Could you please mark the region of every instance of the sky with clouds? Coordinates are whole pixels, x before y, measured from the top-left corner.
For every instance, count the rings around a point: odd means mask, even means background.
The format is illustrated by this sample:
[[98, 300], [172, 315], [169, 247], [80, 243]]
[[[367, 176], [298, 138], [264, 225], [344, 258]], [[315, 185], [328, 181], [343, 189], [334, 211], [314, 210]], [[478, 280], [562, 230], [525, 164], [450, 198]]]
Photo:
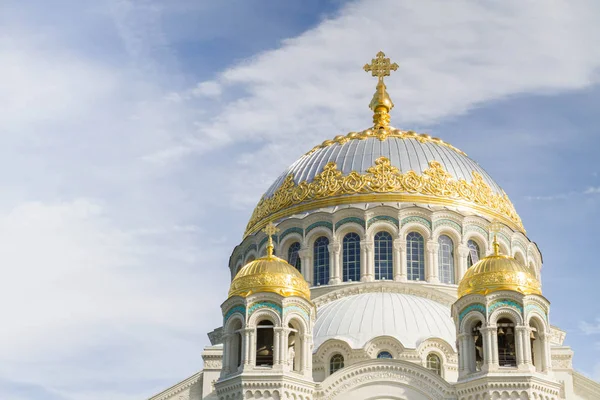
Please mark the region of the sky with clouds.
[[392, 125], [441, 137], [476, 159], [508, 193], [544, 257], [543, 290], [552, 303], [551, 322], [567, 331], [567, 343], [575, 349], [575, 368], [600, 380], [600, 310], [597, 225], [600, 219], [600, 113], [600, 24], [600, 4], [592, 0], [507, 1], [379, 0], [360, 1], [196, 0], [59, 0], [52, 2], [7, 0], [0, 14], [0, 188], [0, 296], [4, 325], [0, 332], [0, 398], [60, 400], [138, 399], [148, 397], [201, 369], [201, 349], [208, 344], [207, 332], [220, 325], [220, 305], [228, 292], [228, 256], [239, 241], [255, 203], [278, 174], [307, 150], [326, 139], [370, 126], [373, 80], [361, 68], [380, 48], [401, 65], [387, 83], [396, 107], [392, 113]]

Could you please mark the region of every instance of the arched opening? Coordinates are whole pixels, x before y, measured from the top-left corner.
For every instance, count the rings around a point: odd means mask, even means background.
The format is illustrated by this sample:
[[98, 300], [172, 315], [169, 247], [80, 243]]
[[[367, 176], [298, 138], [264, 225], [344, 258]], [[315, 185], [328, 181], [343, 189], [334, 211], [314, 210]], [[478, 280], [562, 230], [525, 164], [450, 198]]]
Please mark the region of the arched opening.
[[437, 354], [433, 353], [431, 353], [427, 355], [426, 360], [426, 368], [428, 369], [439, 376], [442, 376], [442, 363], [440, 358]]
[[439, 278], [441, 283], [452, 284], [455, 282], [454, 253], [454, 244], [452, 240], [449, 236], [445, 235], [441, 235], [438, 239], [439, 246], [438, 255], [439, 274]]
[[393, 280], [393, 264], [392, 237], [387, 231], [381, 231], [374, 235], [375, 271], [375, 280]]
[[228, 355], [229, 361], [228, 363], [229, 369], [233, 372], [240, 370], [242, 359], [242, 335], [241, 337], [242, 322], [237, 319], [233, 321], [229, 329], [230, 338]]
[[347, 282], [358, 281], [360, 280], [360, 269], [361, 265], [360, 260], [360, 238], [358, 234], [352, 232], [345, 235], [343, 239], [343, 281]]
[[530, 332], [529, 341], [530, 341], [531, 353], [532, 362], [537, 372], [543, 372], [546, 368], [545, 350], [546, 346], [545, 339], [542, 334], [545, 331], [543, 323], [536, 318], [532, 318], [529, 323]]
[[473, 240], [468, 240], [467, 245], [469, 252], [467, 258], [467, 267], [469, 268], [480, 260], [481, 256], [480, 248], [478, 244], [478, 243]]
[[344, 358], [340, 353], [333, 355], [330, 360], [330, 374], [332, 374], [341, 369], [344, 368]]
[[391, 353], [387, 351], [382, 351], [378, 353], [377, 358], [380, 359], [393, 359], [393, 357]]
[[328, 245], [329, 247], [329, 238], [322, 236], [315, 240], [313, 247], [313, 271], [314, 285], [318, 286], [328, 284], [330, 273], [330, 261]]
[[499, 367], [516, 367], [516, 355], [515, 326], [514, 322], [507, 318], [502, 318], [496, 322], [497, 328], [498, 358]]
[[257, 324], [256, 341], [256, 366], [264, 366], [268, 367], [273, 366], [274, 327], [273, 322], [266, 320], [262, 320]]
[[298, 242], [293, 242], [288, 249], [288, 263], [293, 266], [299, 271], [301, 271], [301, 258], [300, 260], [299, 252], [301, 248], [301, 244]]
[[469, 374], [480, 371], [483, 364], [483, 336], [481, 333], [481, 329], [483, 325], [482, 321], [478, 320], [475, 320], [465, 327], [465, 334], [468, 335], [459, 345], [458, 351], [464, 354], [461, 358], [465, 364], [463, 369]]
[[299, 322], [293, 320], [288, 323], [289, 330], [288, 339], [287, 359], [287, 363], [291, 371], [300, 372], [303, 370], [305, 360], [303, 359], [304, 349], [304, 334], [302, 326]]
[[421, 281], [425, 280], [425, 267], [424, 244], [424, 238], [419, 232], [410, 232], [407, 236], [407, 276], [408, 280]]

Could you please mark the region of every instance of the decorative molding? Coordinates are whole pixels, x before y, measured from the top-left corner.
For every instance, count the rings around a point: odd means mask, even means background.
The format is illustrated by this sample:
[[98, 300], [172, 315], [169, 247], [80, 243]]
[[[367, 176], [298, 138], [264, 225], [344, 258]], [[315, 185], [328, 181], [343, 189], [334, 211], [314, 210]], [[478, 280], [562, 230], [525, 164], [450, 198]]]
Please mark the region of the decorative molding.
[[246, 313], [246, 307], [242, 305], [236, 305], [229, 309], [224, 315], [224, 326], [227, 321], [234, 313], [238, 313], [241, 314], [245, 319]]
[[425, 218], [418, 216], [410, 216], [403, 218], [401, 221], [401, 226], [403, 226], [409, 223], [415, 222], [423, 225], [429, 229], [430, 231], [432, 227], [431, 221], [430, 221]]
[[476, 303], [468, 306], [463, 309], [459, 314], [459, 325], [461, 324], [463, 319], [468, 313], [472, 311], [476, 311], [480, 312], [483, 316], [485, 319], [486, 315], [486, 309], [484, 305], [482, 304]]
[[275, 303], [268, 301], [265, 301], [261, 302], [253, 303], [248, 309], [248, 313], [247, 311], [248, 316], [251, 316], [254, 312], [258, 310], [258, 309], [267, 308], [271, 309], [275, 311], [280, 315], [282, 314], [282, 307], [279, 305]]
[[384, 215], [381, 215], [370, 218], [367, 222], [367, 228], [368, 228], [374, 223], [380, 221], [385, 221], [391, 223], [398, 228], [399, 228], [399, 223], [398, 219], [390, 216]]
[[341, 196], [365, 194], [371, 195], [374, 201], [378, 201], [380, 195], [390, 193], [397, 199], [404, 194], [424, 203], [459, 204], [481, 210], [519, 230], [524, 231], [521, 220], [505, 192], [495, 193], [477, 172], [473, 171], [471, 183], [463, 179], [456, 180], [436, 161], [429, 161], [429, 168], [419, 175], [413, 171], [402, 173], [385, 157], [379, 157], [364, 175], [352, 170], [346, 177], [334, 162], [327, 163], [311, 182], [303, 181], [296, 185], [293, 174], [287, 175], [282, 183], [271, 197], [262, 197], [255, 209], [246, 228], [245, 237], [261, 229], [268, 221], [285, 217], [303, 210], [313, 209], [323, 205], [319, 200], [335, 198], [335, 204], [343, 204]]
[[515, 309], [520, 312], [523, 313], [523, 306], [518, 303], [512, 300], [502, 299], [504, 300], [499, 300], [495, 301], [489, 305], [488, 310], [489, 310], [489, 314], [491, 314], [498, 308], [502, 307], [506, 307]]
[[347, 217], [342, 219], [335, 224], [335, 229], [337, 230], [342, 226], [349, 223], [355, 223], [359, 225], [364, 229], [365, 227], [365, 222], [363, 219], [356, 217]]
[[294, 227], [293, 227], [285, 230], [279, 237], [279, 241], [283, 241], [284, 238], [290, 234], [294, 233], [298, 233], [301, 237], [304, 237], [304, 232], [302, 228]]
[[309, 232], [318, 227], [323, 227], [327, 228], [331, 231], [333, 231], [333, 225], [331, 222], [325, 221], [318, 221], [314, 223], [309, 225], [306, 229], [305, 233], [307, 236]]
[[462, 229], [461, 225], [454, 221], [449, 219], [438, 219], [440, 220], [436, 220], [433, 224], [433, 230], [434, 230], [441, 226], [446, 226], [450, 227], [454, 229], [460, 234], [462, 235]]

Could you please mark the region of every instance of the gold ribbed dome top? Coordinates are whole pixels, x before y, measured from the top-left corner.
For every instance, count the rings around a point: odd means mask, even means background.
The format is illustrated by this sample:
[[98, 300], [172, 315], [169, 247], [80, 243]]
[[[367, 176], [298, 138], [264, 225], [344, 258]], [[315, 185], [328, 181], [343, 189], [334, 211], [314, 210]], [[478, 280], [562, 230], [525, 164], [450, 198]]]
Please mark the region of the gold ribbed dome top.
[[295, 296], [301, 297], [310, 300], [310, 290], [308, 284], [300, 272], [286, 261], [273, 255], [273, 245], [271, 235], [277, 232], [277, 228], [271, 223], [264, 229], [270, 239], [267, 246], [267, 256], [252, 261], [242, 267], [233, 280], [231, 284], [228, 297], [237, 296], [245, 297], [257, 293], [265, 292], [276, 293], [284, 297]]
[[529, 267], [523, 265], [513, 257], [505, 255], [499, 254], [497, 241], [494, 244], [495, 250], [494, 254], [483, 258], [478, 262], [468, 269], [458, 286], [458, 297], [460, 298], [468, 294], [481, 294], [485, 295], [494, 292], [504, 290], [516, 291], [526, 295], [531, 294], [541, 295], [541, 284]]

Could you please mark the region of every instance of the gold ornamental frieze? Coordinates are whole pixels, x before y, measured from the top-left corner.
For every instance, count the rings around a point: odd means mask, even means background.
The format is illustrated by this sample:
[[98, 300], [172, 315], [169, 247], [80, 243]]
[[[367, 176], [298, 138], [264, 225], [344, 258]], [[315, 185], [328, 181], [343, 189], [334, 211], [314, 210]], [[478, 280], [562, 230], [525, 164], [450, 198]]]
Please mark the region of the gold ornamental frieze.
[[[336, 198], [336, 202], [340, 202], [339, 196], [377, 194], [370, 201], [389, 201], [384, 194], [394, 194], [398, 202], [404, 193], [415, 201], [421, 200], [426, 203], [433, 203], [450, 205], [454, 204], [468, 206], [503, 221], [516, 229], [524, 232], [521, 220], [505, 192], [495, 193], [478, 172], [472, 171], [472, 183], [462, 179], [456, 180], [436, 161], [429, 161], [429, 168], [420, 175], [413, 171], [402, 173], [385, 157], [379, 157], [364, 175], [354, 171], [344, 176], [335, 162], [329, 162], [323, 169], [310, 183], [305, 181], [295, 184], [293, 174], [288, 175], [280, 186], [269, 199], [263, 196], [256, 207], [246, 228], [245, 236], [255, 233], [265, 225], [267, 218], [276, 219], [301, 211], [296, 206], [302, 206], [302, 210], [308, 210], [312, 206], [323, 205], [322, 200]], [[287, 208], [292, 213], [287, 213]], [[358, 200], [360, 196], [355, 196]]]

